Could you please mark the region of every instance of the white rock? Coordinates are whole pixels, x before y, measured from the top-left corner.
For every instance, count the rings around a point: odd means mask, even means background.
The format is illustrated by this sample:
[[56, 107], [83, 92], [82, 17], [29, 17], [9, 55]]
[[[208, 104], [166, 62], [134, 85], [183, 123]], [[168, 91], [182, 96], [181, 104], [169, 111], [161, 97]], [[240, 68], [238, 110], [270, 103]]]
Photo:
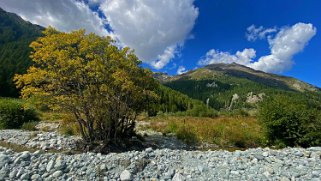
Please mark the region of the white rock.
[[57, 171], [55, 171], [52, 176], [56, 178], [61, 176], [62, 174], [63, 176], [63, 172], [59, 170]]
[[25, 160], [30, 159], [30, 152], [29, 151], [26, 151], [22, 152], [22, 153], [20, 157]]
[[15, 177], [16, 177], [18, 171], [14, 169], [15, 170], [12, 170], [9, 174], [9, 178], [11, 178], [11, 179]]
[[55, 162], [55, 164], [54, 168], [58, 170], [64, 169], [66, 165], [66, 164], [62, 159], [61, 157], [58, 157]]
[[21, 175], [20, 179], [23, 180], [28, 180], [30, 177], [28, 173], [25, 173]]
[[149, 153], [153, 151], [154, 150], [150, 147], [145, 150], [148, 154]]
[[41, 151], [39, 150], [36, 151], [32, 154], [35, 156], [39, 156], [41, 153]]
[[268, 157], [269, 155], [269, 153], [267, 152], [263, 152], [263, 154], [261, 154], [265, 157]]
[[185, 181], [185, 177], [179, 173], [176, 173], [172, 179], [172, 181]]
[[2, 168], [5, 164], [9, 163], [10, 159], [7, 155], [3, 154], [0, 154], [0, 168]]
[[50, 160], [46, 167], [46, 171], [48, 172], [53, 168], [54, 164], [54, 160]]
[[131, 174], [128, 170], [124, 170], [120, 175], [120, 180], [123, 181], [130, 181], [132, 179], [132, 175]]
[[38, 180], [41, 176], [39, 174], [35, 174], [31, 176], [31, 179], [34, 180]]

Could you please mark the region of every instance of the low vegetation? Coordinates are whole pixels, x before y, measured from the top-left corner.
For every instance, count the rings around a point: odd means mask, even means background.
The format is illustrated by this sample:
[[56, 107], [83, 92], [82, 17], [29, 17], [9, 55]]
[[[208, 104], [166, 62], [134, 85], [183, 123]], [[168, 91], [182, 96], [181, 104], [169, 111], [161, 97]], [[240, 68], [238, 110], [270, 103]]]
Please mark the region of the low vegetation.
[[0, 129], [19, 129], [24, 124], [26, 124], [30, 122], [39, 121], [39, 118], [37, 113], [34, 109], [30, 108], [27, 107], [23, 102], [23, 101], [18, 99], [0, 98]]
[[305, 147], [312, 146], [321, 146], [321, 122], [320, 105], [313, 101], [312, 102], [305, 98], [301, 97], [290, 97], [282, 95], [277, 96], [271, 97], [263, 102], [260, 107], [258, 118], [267, 131], [267, 136], [270, 142], [270, 145], [276, 145], [280, 147], [289, 146], [301, 146]]
[[260, 125], [254, 117], [244, 117], [240, 116], [230, 117], [221, 117], [213, 118], [197, 117], [175, 116], [160, 116], [152, 118], [148, 118], [150, 125], [147, 127], [165, 134], [172, 133], [176, 134], [177, 137], [182, 140], [189, 144], [193, 144], [201, 142], [205, 142], [218, 145], [221, 148], [237, 147], [241, 148], [245, 148], [261, 146], [265, 143], [264, 131]]
[[81, 136], [81, 134], [78, 123], [77, 122], [73, 117], [72, 115], [68, 114], [64, 114], [60, 122], [61, 124], [59, 128], [59, 132], [64, 135], [69, 136], [71, 136], [76, 135]]
[[36, 127], [38, 123], [37, 121], [30, 121], [32, 122], [27, 122], [23, 123], [23, 126], [22, 124], [21, 129], [29, 131], [36, 131]]

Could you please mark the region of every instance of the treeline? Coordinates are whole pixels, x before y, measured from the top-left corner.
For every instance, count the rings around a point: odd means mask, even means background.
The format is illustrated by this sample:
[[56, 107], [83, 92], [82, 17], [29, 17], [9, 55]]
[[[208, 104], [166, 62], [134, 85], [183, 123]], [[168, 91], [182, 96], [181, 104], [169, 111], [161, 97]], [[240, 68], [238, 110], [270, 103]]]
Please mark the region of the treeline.
[[[208, 103], [209, 106], [216, 110], [220, 110], [229, 108], [236, 109], [256, 107], [254, 105], [246, 102], [248, 95], [251, 91], [255, 96], [261, 93], [272, 96], [280, 94], [304, 96], [307, 97], [312, 97], [313, 93], [310, 92], [306, 93], [302, 93], [294, 90], [277, 87], [272, 87], [259, 82], [255, 82], [247, 79], [242, 78], [226, 77], [217, 77], [216, 79], [206, 80], [191, 80], [187, 79], [183, 80], [178, 80], [166, 83], [165, 86], [175, 90], [181, 92], [194, 99], [200, 100], [204, 103]], [[238, 94], [238, 99], [234, 102], [232, 107], [230, 107], [232, 98], [234, 94]]]
[[156, 92], [159, 97], [159, 100], [155, 103], [151, 104], [149, 109], [148, 112], [149, 116], [154, 116], [158, 114], [156, 113], [175, 113], [178, 115], [199, 116], [207, 116], [211, 117], [216, 116], [217, 112], [213, 109], [211, 107], [207, 107], [203, 102], [199, 100], [193, 99], [179, 92], [162, 85], [160, 85], [160, 86]]

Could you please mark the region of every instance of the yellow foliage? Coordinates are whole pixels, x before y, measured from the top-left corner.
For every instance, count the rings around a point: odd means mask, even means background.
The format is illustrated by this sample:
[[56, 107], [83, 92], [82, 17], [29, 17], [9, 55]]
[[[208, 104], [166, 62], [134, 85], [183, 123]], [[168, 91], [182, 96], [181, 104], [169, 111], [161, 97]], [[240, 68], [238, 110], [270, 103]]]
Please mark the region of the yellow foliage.
[[[86, 35], [84, 30], [80, 30], [69, 33], [60, 32], [50, 27], [43, 32], [45, 36], [38, 39], [29, 46], [33, 49], [31, 57], [34, 62], [35, 66], [29, 68], [28, 73], [21, 75], [16, 75], [14, 79], [18, 88], [22, 89], [21, 93], [23, 98], [37, 97], [39, 100], [44, 101], [52, 108], [71, 112], [76, 120], [83, 124], [82, 134], [90, 140], [100, 137], [100, 140], [112, 136], [102, 131], [106, 129], [118, 132], [122, 135], [126, 128], [128, 120], [132, 119], [147, 106], [146, 102], [158, 98], [153, 91], [158, 84], [153, 80], [151, 71], [140, 68], [139, 64], [141, 63], [129, 48], [120, 49], [116, 47], [110, 37], [100, 37], [92, 33]], [[115, 128], [109, 129], [110, 126], [118, 126], [121, 125], [121, 129]]]

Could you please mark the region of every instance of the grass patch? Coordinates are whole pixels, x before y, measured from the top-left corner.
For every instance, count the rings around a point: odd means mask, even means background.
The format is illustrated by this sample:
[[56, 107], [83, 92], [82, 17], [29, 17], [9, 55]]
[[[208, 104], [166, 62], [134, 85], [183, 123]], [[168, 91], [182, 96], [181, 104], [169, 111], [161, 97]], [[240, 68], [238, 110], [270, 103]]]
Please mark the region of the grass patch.
[[60, 129], [59, 127], [59, 132], [64, 135], [69, 136], [77, 135], [81, 135], [78, 123], [77, 122], [73, 117], [74, 116], [68, 115], [66, 113], [62, 119]]
[[148, 118], [150, 122], [149, 128], [161, 132], [165, 134], [170, 133], [174, 133], [180, 139], [188, 143], [206, 142], [209, 143], [216, 144], [222, 148], [235, 147], [241, 148], [245, 148], [256, 147], [264, 145], [265, 141], [264, 132], [262, 128], [254, 117], [245, 117], [243, 116], [227, 117], [222, 116], [215, 118], [187, 117], [163, 116], [157, 116], [159, 117]]
[[38, 123], [39, 122], [32, 121], [31, 122], [27, 122], [23, 123], [22, 127], [21, 128], [21, 129], [29, 131], [36, 131], [36, 126]]
[[62, 113], [50, 111], [45, 111], [47, 112], [42, 112], [40, 117], [42, 121], [60, 121], [64, 119], [64, 117], [68, 114], [66, 113]]

